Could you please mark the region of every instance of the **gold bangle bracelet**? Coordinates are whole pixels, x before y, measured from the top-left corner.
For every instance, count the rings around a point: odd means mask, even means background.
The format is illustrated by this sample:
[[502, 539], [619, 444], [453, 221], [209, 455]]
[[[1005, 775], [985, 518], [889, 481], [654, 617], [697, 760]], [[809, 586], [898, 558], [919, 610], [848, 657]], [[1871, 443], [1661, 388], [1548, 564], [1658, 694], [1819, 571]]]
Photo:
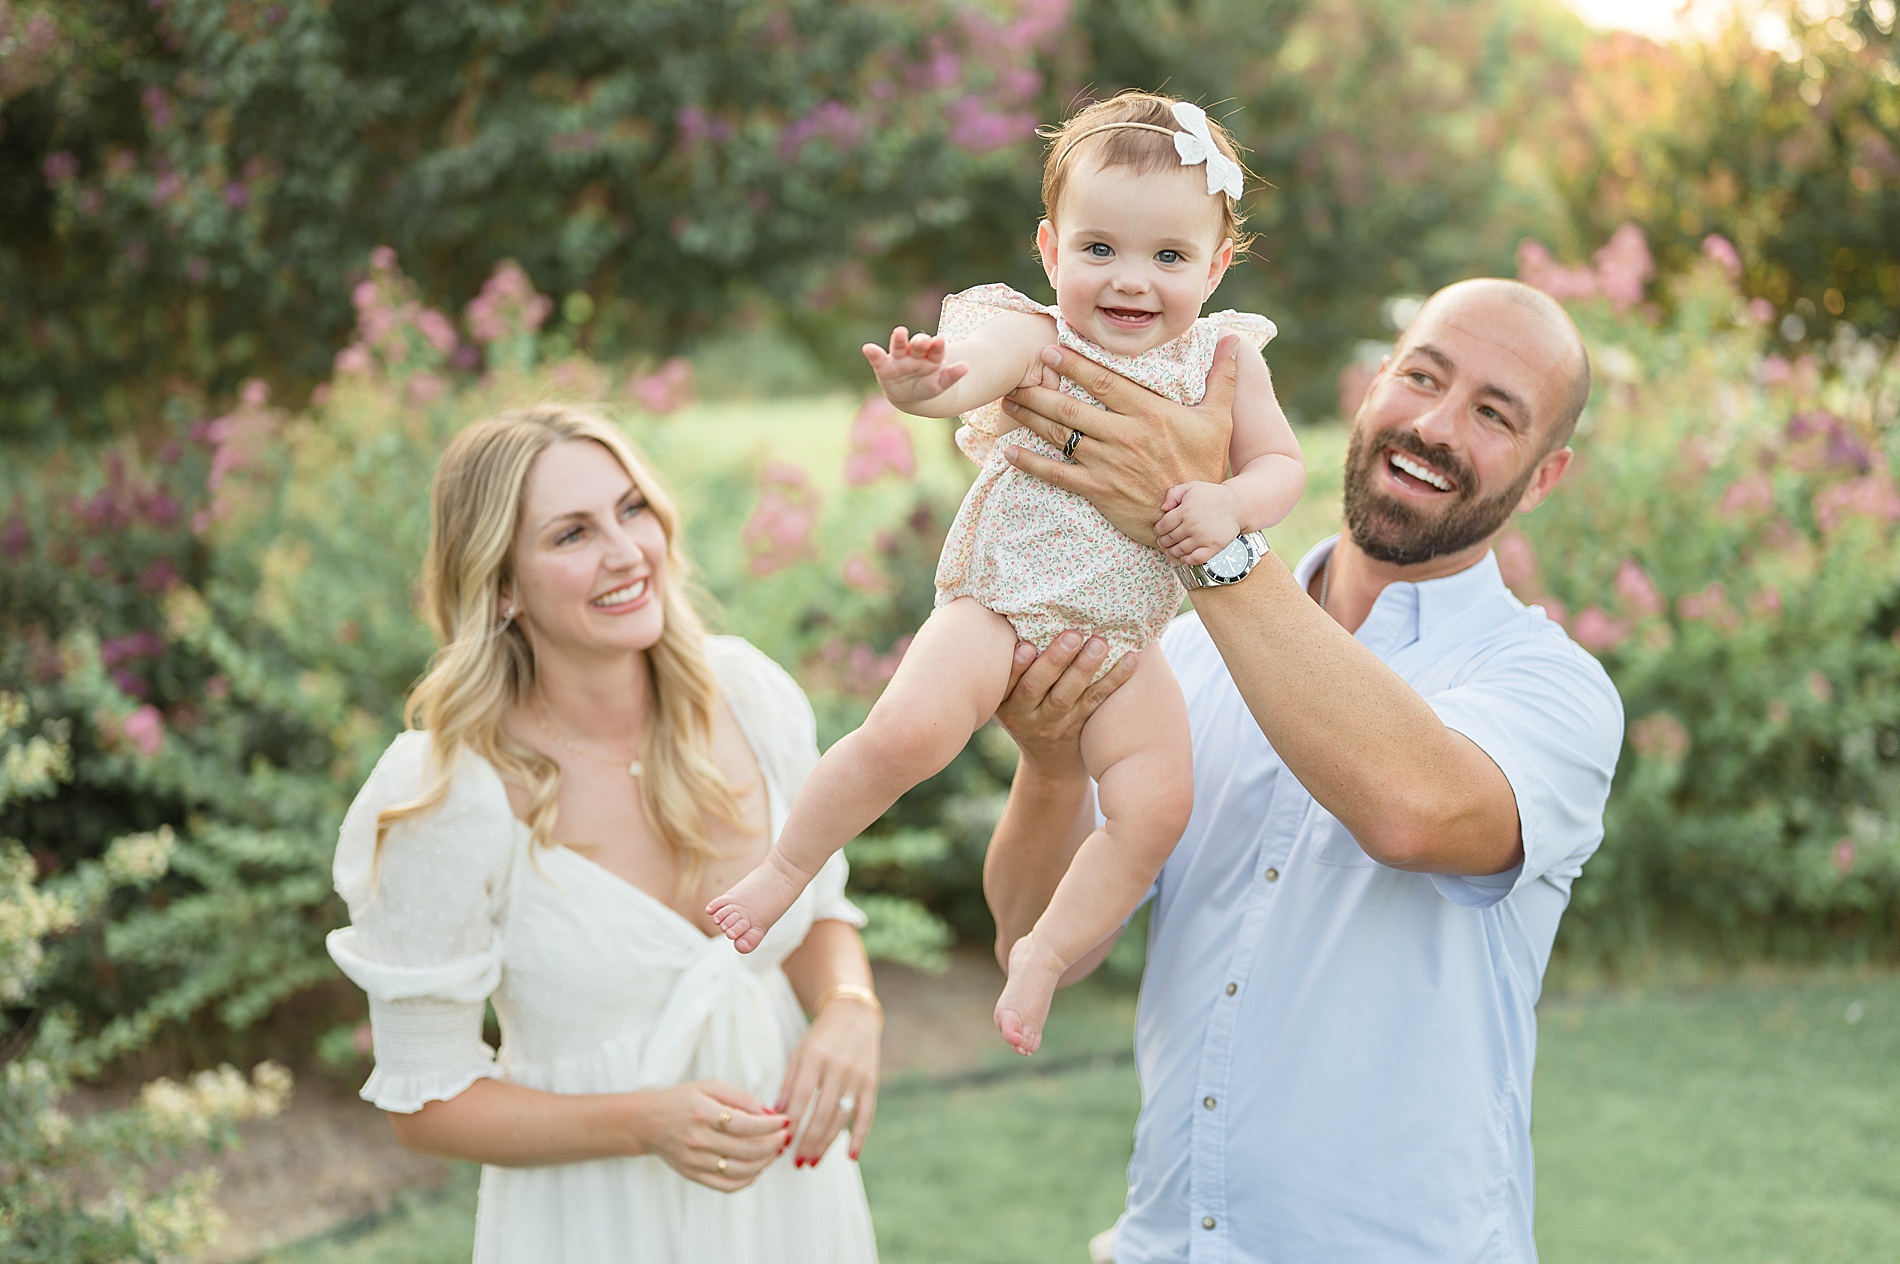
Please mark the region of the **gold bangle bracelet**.
[[884, 1013], [882, 1005], [875, 993], [869, 988], [854, 984], [837, 984], [821, 993], [812, 1007], [812, 1014], [815, 1018], [827, 1003], [835, 999], [847, 999], [856, 1001], [873, 1009], [881, 1019]]

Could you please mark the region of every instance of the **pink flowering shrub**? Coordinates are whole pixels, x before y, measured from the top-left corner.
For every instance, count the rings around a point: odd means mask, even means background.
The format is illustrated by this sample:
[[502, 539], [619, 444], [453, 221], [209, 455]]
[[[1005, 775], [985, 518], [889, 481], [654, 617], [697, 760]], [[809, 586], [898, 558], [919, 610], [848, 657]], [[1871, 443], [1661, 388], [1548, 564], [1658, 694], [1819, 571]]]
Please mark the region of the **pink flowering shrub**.
[[1579, 883], [1564, 942], [1581, 951], [1615, 957], [1666, 931], [1733, 948], [1808, 949], [1842, 942], [1890, 955], [1900, 951], [1900, 497], [1893, 473], [1900, 450], [1900, 360], [1876, 343], [1838, 342], [1827, 359], [1765, 372], [1761, 330], [1737, 295], [1731, 251], [1712, 241], [1703, 268], [1678, 286], [1664, 324], [1644, 312], [1640, 242], [1624, 239], [1586, 268], [1564, 268], [1528, 245], [1520, 255], [1526, 279], [1571, 301], [1601, 364], [1626, 359], [1614, 389], [1598, 389], [1565, 484], [1497, 550], [1507, 581], [1525, 599], [1568, 611], [1571, 636], [1606, 664], [1625, 702], [1629, 735], [1607, 816], [1605, 845]]
[[869, 397], [853, 419], [850, 433], [851, 449], [846, 463], [845, 478], [854, 487], [871, 484], [887, 474], [908, 480], [916, 475], [916, 459], [909, 430], [894, 407], [880, 394]]
[[696, 398], [693, 365], [684, 357], [676, 356], [667, 359], [655, 372], [630, 376], [626, 386], [626, 394], [648, 412], [662, 416], [670, 414], [693, 403]]

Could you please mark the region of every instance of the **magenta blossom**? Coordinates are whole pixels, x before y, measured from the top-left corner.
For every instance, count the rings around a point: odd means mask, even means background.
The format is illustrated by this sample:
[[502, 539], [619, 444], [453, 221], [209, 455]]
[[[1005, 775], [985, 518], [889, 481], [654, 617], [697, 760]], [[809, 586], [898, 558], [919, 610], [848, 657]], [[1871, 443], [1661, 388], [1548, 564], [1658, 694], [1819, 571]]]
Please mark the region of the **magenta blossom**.
[[1614, 591], [1625, 608], [1638, 616], [1652, 616], [1662, 613], [1668, 604], [1646, 571], [1633, 559], [1625, 559], [1618, 569], [1613, 582]]
[[1537, 555], [1529, 540], [1520, 531], [1510, 530], [1500, 535], [1495, 545], [1495, 552], [1500, 573], [1507, 586], [1519, 593], [1528, 591], [1535, 578], [1537, 570]]
[[742, 539], [751, 555], [750, 567], [755, 576], [769, 575], [816, 555], [815, 534], [821, 497], [804, 470], [784, 462], [768, 462], [760, 474], [761, 494], [758, 504], [742, 530]]
[[1845, 875], [1853, 871], [1857, 858], [1857, 846], [1852, 838], [1842, 838], [1832, 848], [1831, 859], [1834, 866], [1840, 874]]
[[147, 704], [136, 709], [121, 722], [120, 730], [124, 738], [146, 758], [156, 756], [162, 748], [165, 740], [165, 725], [160, 713], [153, 705]]
[[1732, 518], [1748, 514], [1765, 513], [1774, 508], [1774, 483], [1767, 474], [1758, 473], [1740, 479], [1730, 485], [1724, 492], [1718, 511], [1723, 518]]
[[1743, 263], [1735, 246], [1726, 238], [1718, 234], [1707, 235], [1702, 244], [1702, 253], [1719, 264], [1733, 280], [1739, 280], [1743, 271]]
[[647, 411], [660, 415], [667, 415], [691, 404], [696, 397], [694, 370], [691, 362], [684, 357], [675, 356], [668, 359], [653, 374], [633, 375], [626, 384], [626, 393]]
[[49, 187], [57, 189], [76, 178], [80, 169], [79, 159], [69, 151], [61, 150], [48, 155], [42, 162], [42, 172]]
[[877, 594], [889, 590], [889, 580], [863, 552], [855, 552], [847, 558], [842, 569], [841, 578], [845, 585], [853, 590], [869, 594]]
[[1620, 312], [1627, 311], [1642, 302], [1648, 281], [1655, 276], [1654, 262], [1642, 230], [1633, 223], [1626, 223], [1617, 229], [1608, 243], [1596, 252], [1597, 273], [1602, 292], [1613, 308]]
[[1643, 757], [1670, 763], [1679, 762], [1688, 752], [1691, 746], [1691, 736], [1680, 720], [1668, 712], [1658, 711], [1629, 726], [1629, 737], [1632, 744]]
[[1586, 607], [1579, 613], [1571, 630], [1572, 637], [1587, 650], [1599, 654], [1614, 651], [1629, 638], [1631, 627], [1628, 621], [1613, 618], [1599, 606], [1592, 605]]
[[1824, 531], [1834, 531], [1850, 518], [1866, 518], [1885, 523], [1900, 521], [1900, 493], [1891, 477], [1882, 471], [1832, 485], [1822, 490], [1815, 499], [1815, 518]]
[[529, 333], [537, 332], [552, 311], [552, 301], [536, 292], [526, 273], [513, 260], [505, 260], [498, 264], [478, 295], [465, 309], [465, 320], [476, 341], [484, 344], [502, 341], [518, 332]]
[[1599, 291], [1596, 273], [1588, 267], [1566, 267], [1558, 263], [1549, 249], [1534, 239], [1525, 239], [1519, 245], [1517, 255], [1518, 280], [1564, 303], [1594, 297]]
[[1677, 613], [1683, 620], [1708, 622], [1726, 632], [1733, 632], [1740, 627], [1740, 618], [1728, 603], [1725, 586], [1716, 581], [1699, 592], [1684, 595], [1677, 601]]
[[916, 460], [910, 434], [897, 409], [881, 395], [872, 395], [858, 410], [850, 429], [850, 448], [845, 467], [846, 480], [852, 486], [865, 486], [890, 473], [907, 480], [916, 476]]

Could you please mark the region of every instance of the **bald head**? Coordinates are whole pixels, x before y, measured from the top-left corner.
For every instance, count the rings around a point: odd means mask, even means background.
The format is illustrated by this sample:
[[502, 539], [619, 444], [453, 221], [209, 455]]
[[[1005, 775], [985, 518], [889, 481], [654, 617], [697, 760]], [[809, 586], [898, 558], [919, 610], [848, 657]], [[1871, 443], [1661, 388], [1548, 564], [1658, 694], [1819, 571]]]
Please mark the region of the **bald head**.
[[1568, 444], [1591, 391], [1591, 368], [1585, 341], [1562, 305], [1548, 295], [1516, 280], [1477, 278], [1456, 283], [1439, 290], [1421, 308], [1399, 341], [1399, 351], [1429, 336], [1445, 323], [1505, 344], [1548, 378], [1549, 388], [1532, 401], [1534, 424], [1545, 431], [1543, 451], [1552, 451]]

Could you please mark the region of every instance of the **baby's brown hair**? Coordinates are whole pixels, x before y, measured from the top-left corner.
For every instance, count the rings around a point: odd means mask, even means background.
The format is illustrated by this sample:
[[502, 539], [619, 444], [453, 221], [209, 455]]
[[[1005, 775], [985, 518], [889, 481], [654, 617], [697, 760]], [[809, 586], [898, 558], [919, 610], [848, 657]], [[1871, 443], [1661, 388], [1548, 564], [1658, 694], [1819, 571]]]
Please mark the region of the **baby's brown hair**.
[[[1059, 125], [1040, 129], [1039, 134], [1049, 141], [1042, 183], [1044, 215], [1053, 224], [1069, 175], [1083, 155], [1093, 155], [1102, 168], [1126, 167], [1142, 174], [1182, 165], [1172, 139], [1153, 128], [1174, 132], [1183, 131], [1173, 113], [1177, 98], [1129, 89], [1112, 97], [1089, 105]], [[1221, 192], [1221, 239], [1234, 241], [1234, 259], [1244, 256], [1253, 238], [1243, 232], [1245, 217], [1234, 199]], [[1209, 116], [1207, 126], [1218, 150], [1246, 171], [1237, 146], [1223, 124]]]

